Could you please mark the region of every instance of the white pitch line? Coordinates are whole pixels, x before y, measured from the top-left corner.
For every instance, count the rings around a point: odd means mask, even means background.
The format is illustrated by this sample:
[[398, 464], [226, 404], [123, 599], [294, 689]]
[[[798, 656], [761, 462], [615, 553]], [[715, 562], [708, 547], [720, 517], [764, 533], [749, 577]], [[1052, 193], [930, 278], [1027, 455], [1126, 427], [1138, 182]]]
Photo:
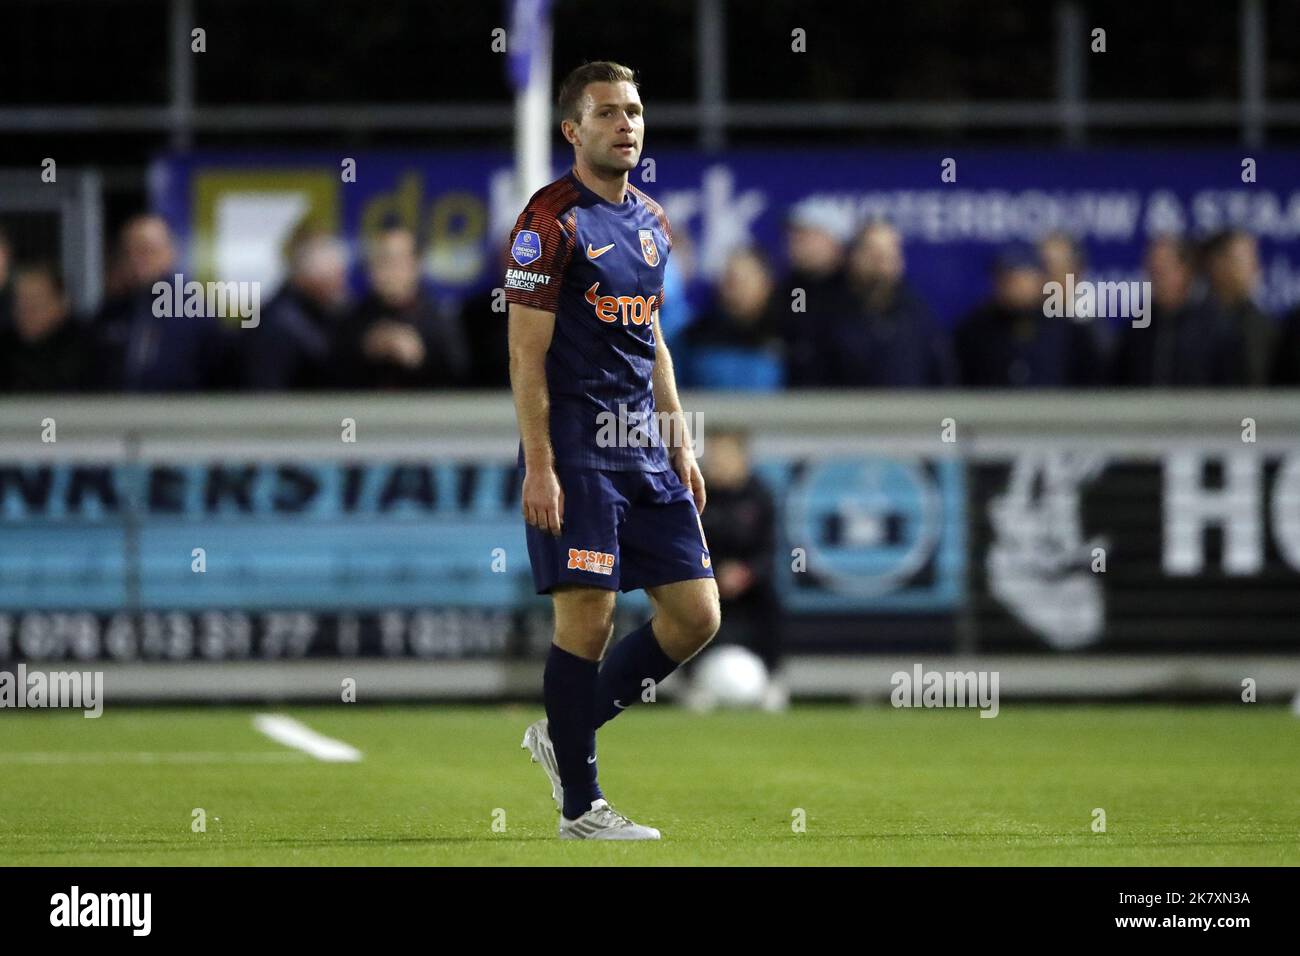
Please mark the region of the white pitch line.
[[305, 752], [319, 760], [330, 762], [356, 762], [362, 760], [362, 753], [348, 744], [323, 736], [295, 719], [284, 715], [260, 714], [254, 718], [254, 725], [257, 730], [275, 741]]
[[40, 764], [44, 765], [63, 764], [129, 763], [251, 763], [288, 762], [304, 759], [306, 755], [279, 751], [234, 753], [218, 752], [34, 752], [0, 752], [0, 764]]

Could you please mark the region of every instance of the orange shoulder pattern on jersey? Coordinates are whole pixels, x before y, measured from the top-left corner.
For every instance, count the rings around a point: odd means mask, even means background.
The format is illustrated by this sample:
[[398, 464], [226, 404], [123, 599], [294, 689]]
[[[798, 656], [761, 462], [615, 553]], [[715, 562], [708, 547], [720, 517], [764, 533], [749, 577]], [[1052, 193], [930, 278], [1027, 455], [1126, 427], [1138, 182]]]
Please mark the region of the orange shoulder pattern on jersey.
[[[645, 205], [647, 209], [655, 215], [663, 232], [667, 246], [667, 251], [671, 251], [672, 245], [672, 234], [668, 219], [662, 206], [642, 191], [629, 182], [628, 188], [636, 198]], [[665, 297], [665, 291], [661, 286], [656, 297], [657, 304], [656, 309], [662, 308]]]
[[[572, 208], [579, 197], [578, 189], [565, 177], [538, 190], [530, 199], [511, 230], [503, 261], [506, 276], [505, 297], [508, 301], [552, 312], [556, 311], [563, 275], [568, 266], [576, 241], [576, 216]], [[538, 237], [541, 253], [536, 260], [523, 265], [513, 257], [511, 252], [520, 231], [533, 231]]]
[[670, 252], [672, 245], [672, 234], [668, 219], [662, 206], [642, 191], [629, 182], [628, 188], [657, 218], [665, 237]]

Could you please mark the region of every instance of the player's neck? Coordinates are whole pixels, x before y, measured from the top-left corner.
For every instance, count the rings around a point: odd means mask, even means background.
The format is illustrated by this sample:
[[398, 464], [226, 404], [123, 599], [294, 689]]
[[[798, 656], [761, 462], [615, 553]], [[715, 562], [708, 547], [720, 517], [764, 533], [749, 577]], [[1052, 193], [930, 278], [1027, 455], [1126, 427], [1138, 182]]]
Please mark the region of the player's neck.
[[628, 179], [626, 171], [615, 174], [607, 174], [603, 176], [577, 159], [573, 168], [575, 175], [582, 184], [602, 198], [616, 205], [622, 204], [625, 200]]

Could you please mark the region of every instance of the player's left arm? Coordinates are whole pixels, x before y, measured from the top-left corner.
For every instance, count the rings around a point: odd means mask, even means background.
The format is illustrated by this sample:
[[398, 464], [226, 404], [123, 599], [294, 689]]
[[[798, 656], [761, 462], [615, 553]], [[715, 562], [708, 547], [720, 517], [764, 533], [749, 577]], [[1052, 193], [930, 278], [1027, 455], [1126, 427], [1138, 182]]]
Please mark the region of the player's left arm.
[[705, 483], [695, 458], [693, 440], [688, 429], [678, 396], [672, 359], [663, 337], [659, 322], [659, 311], [655, 309], [652, 320], [656, 343], [652, 382], [655, 407], [660, 421], [667, 426], [667, 434], [661, 435], [669, 450], [670, 461], [683, 484], [691, 490], [698, 512], [703, 513], [706, 500]]

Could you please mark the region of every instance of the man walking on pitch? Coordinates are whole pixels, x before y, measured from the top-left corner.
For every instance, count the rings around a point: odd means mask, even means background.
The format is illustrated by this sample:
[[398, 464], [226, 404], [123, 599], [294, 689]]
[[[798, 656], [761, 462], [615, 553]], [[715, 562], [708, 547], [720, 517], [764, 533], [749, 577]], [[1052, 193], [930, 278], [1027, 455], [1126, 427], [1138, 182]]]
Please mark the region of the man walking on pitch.
[[[511, 233], [504, 287], [509, 307], [510, 376], [521, 437], [522, 503], [530, 561], [537, 592], [552, 595], [556, 631], [543, 674], [546, 717], [527, 728], [523, 745], [547, 772], [560, 814], [559, 836], [568, 839], [659, 839], [659, 830], [635, 824], [609, 806], [597, 782], [595, 732], [709, 642], [720, 627], [719, 599], [699, 513], [705, 508], [705, 488], [683, 421], [670, 357], [658, 328], [665, 265], [672, 237], [663, 209], [627, 181], [640, 156], [644, 132], [643, 109], [632, 70], [614, 63], [596, 62], [577, 67], [561, 85], [558, 100], [563, 135], [574, 148], [573, 169], [532, 196]], [[600, 665], [612, 632], [616, 592], [645, 589], [655, 612], [651, 620], [618, 641]], [[662, 436], [659, 417], [673, 425]]]

